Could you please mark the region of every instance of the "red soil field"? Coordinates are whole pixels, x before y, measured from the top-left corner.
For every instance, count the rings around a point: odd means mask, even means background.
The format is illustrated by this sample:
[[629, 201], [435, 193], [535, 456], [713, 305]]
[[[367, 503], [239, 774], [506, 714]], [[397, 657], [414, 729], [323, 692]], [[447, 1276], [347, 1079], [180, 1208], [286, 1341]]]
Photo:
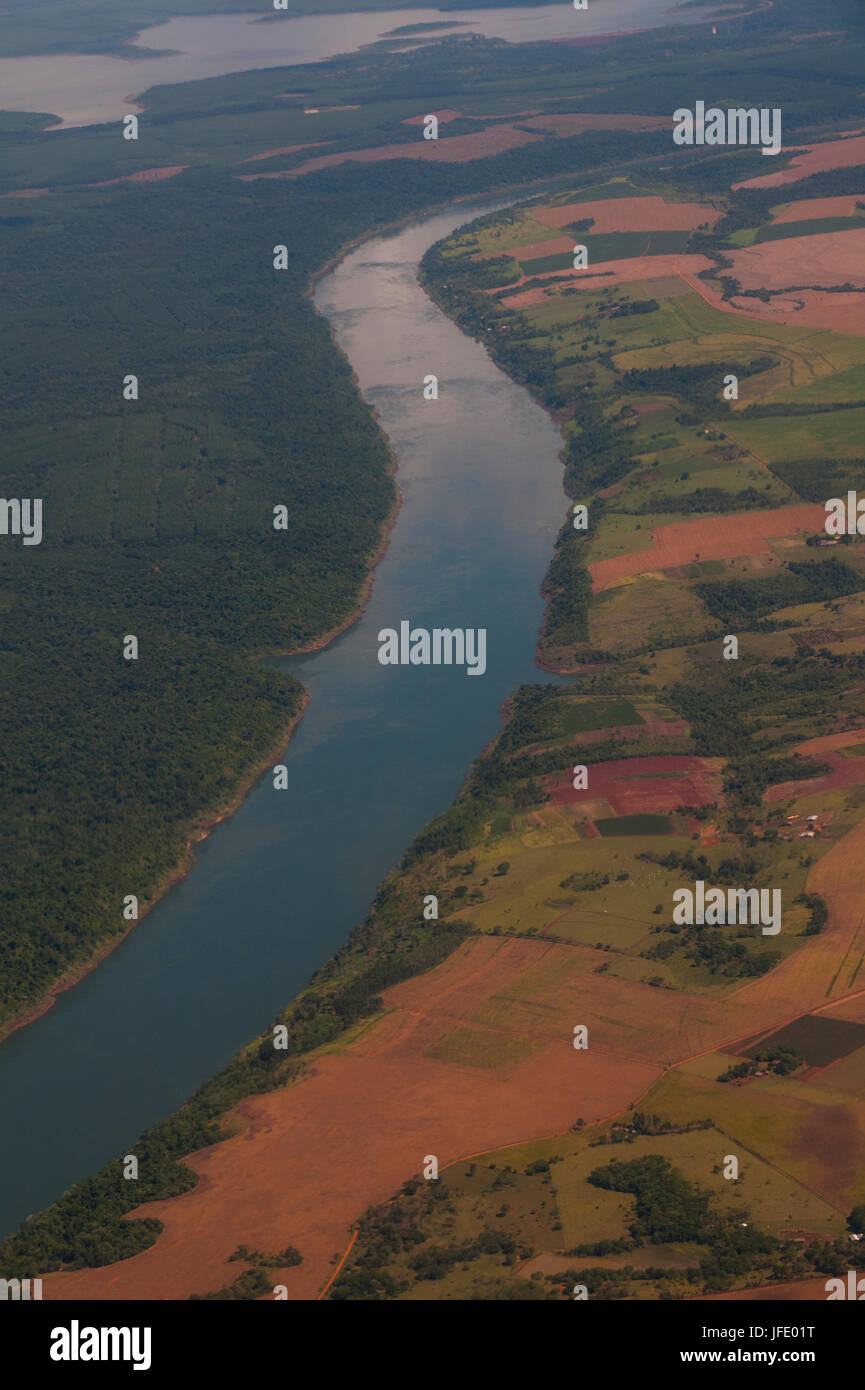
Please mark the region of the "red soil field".
[[826, 1283], [828, 1276], [819, 1278], [758, 1288], [741, 1290], [711, 1295], [704, 1295], [688, 1301], [826, 1301]]
[[856, 335], [865, 335], [865, 296], [856, 292], [824, 292], [812, 290], [796, 291], [793, 295], [773, 297], [768, 303], [754, 298], [734, 298], [728, 301], [722, 300], [720, 289], [697, 279], [681, 263], [675, 268], [681, 279], [710, 305], [722, 312], [768, 321], [801, 325]]
[[720, 211], [706, 205], [691, 203], [669, 203], [658, 195], [569, 204], [540, 209], [532, 213], [534, 219], [552, 228], [558, 228], [589, 217], [594, 219], [593, 234], [623, 231], [692, 230], [705, 221], [713, 225], [720, 216]]
[[[435, 1151], [443, 1168], [452, 1159], [565, 1130], [580, 1114], [587, 1120], [610, 1116], [640, 1099], [664, 1066], [789, 1020], [804, 1009], [825, 1004], [827, 970], [835, 973], [849, 935], [849, 923], [837, 920], [837, 901], [825, 870], [835, 848], [816, 867], [823, 875], [808, 886], [825, 892], [832, 914], [829, 927], [774, 972], [724, 1000], [678, 992], [674, 999], [648, 986], [594, 973], [606, 954], [589, 948], [489, 937], [473, 938], [434, 970], [384, 992], [386, 1012], [340, 1051], [317, 1057], [299, 1082], [283, 1091], [244, 1100], [233, 1112], [243, 1131], [185, 1161], [201, 1176], [195, 1189], [181, 1197], [146, 1204], [136, 1212], [165, 1222], [157, 1244], [136, 1257], [107, 1267], [44, 1276], [45, 1299], [173, 1299], [220, 1288], [235, 1279], [246, 1265], [227, 1259], [239, 1243], [266, 1253], [296, 1243], [305, 1259], [301, 1267], [273, 1271], [273, 1282], [287, 1285], [290, 1298], [311, 1298], [325, 1285], [348, 1242], [350, 1225], [369, 1204], [386, 1200]], [[526, 1059], [495, 1070], [436, 1060], [429, 1051], [461, 1025], [505, 1039], [523, 1036], [537, 1049]], [[865, 824], [846, 836], [838, 864], [863, 897], [856, 870], [865, 841]], [[575, 1020], [587, 1023], [592, 1045], [576, 1064], [568, 1038]], [[779, 991], [766, 986], [797, 960], [805, 967]], [[797, 985], [807, 997], [797, 1004]]]
[[402, 120], [400, 123], [415, 126], [423, 126], [427, 115], [431, 114], [436, 116], [439, 124], [446, 124], [461, 117], [463, 113], [457, 110], [445, 108], [440, 110], [419, 114]]
[[[831, 141], [811, 146], [797, 146], [792, 148], [803, 153], [798, 153], [787, 168], [755, 177], [731, 186], [735, 188], [769, 188], [783, 185], [829, 169], [865, 164], [865, 135], [858, 135], [848, 139]], [[789, 148], [784, 153], [792, 152]]]
[[674, 523], [659, 527], [652, 532], [652, 548], [595, 562], [589, 566], [595, 593], [600, 592], [625, 578], [658, 570], [663, 570], [700, 560], [725, 559], [768, 552], [767, 539], [795, 535], [798, 531], [810, 534], [822, 529], [825, 519], [825, 508], [818, 503], [805, 503], [783, 508]]
[[774, 224], [782, 224], [813, 219], [852, 216], [856, 214], [856, 202], [865, 201], [865, 192], [858, 194], [851, 194], [801, 200], [785, 206], [773, 219]]
[[[556, 272], [544, 272], [544, 278], [562, 280], [567, 288], [594, 290], [635, 281], [667, 278], [681, 272], [680, 268], [692, 274], [710, 268], [709, 260], [700, 254], [680, 256], [661, 254], [595, 263], [587, 270], [578, 272], [568, 269]], [[542, 301], [546, 296], [545, 288], [539, 287], [507, 297], [503, 302], [509, 307], [518, 307]], [[515, 289], [535, 275], [525, 275], [518, 281], [512, 282]], [[490, 293], [496, 293], [495, 287]]]
[[[165, 166], [139, 171], [133, 174], [95, 183], [89, 183], [76, 186], [84, 188], [100, 188], [127, 182], [134, 183], [151, 183], [160, 182], [175, 177], [189, 166], [181, 165], [179, 166]], [[0, 194], [0, 198], [30, 198], [58, 192], [56, 185], [46, 187], [18, 190], [10, 193]]]
[[551, 778], [545, 782], [553, 803], [573, 805], [603, 797], [609, 804], [615, 815], [626, 815], [673, 811], [680, 805], [697, 806], [713, 802], [723, 803], [724, 799], [718, 761], [682, 755], [664, 755], [653, 757], [624, 759], [590, 765], [588, 772], [589, 787], [585, 790], [575, 790], [569, 780], [563, 785], [555, 785]]
[[[313, 1298], [332, 1274], [332, 1257], [346, 1247], [350, 1225], [369, 1204], [386, 1201], [409, 1176], [420, 1171], [426, 1154], [435, 1152], [442, 1167], [464, 1155], [566, 1130], [581, 1115], [589, 1122], [625, 1107], [659, 1076], [658, 1063], [612, 1057], [600, 1048], [577, 1054], [571, 1044], [573, 1008], [565, 994], [560, 1011], [524, 1010], [507, 1034], [477, 1017], [532, 983], [534, 976], [565, 972], [579, 955], [567, 946], [486, 937], [473, 939], [435, 970], [385, 992], [388, 1013], [342, 1051], [317, 1058], [305, 1076], [291, 1088], [242, 1101], [235, 1112], [244, 1130], [186, 1161], [201, 1177], [195, 1189], [180, 1197], [146, 1204], [135, 1214], [158, 1217], [165, 1226], [155, 1245], [136, 1257], [104, 1268], [49, 1275], [44, 1280], [44, 1299], [175, 1299], [220, 1288], [234, 1280], [248, 1266], [227, 1260], [239, 1244], [268, 1253], [294, 1243], [303, 1255], [303, 1265], [273, 1273], [273, 1282], [287, 1285], [290, 1298]], [[505, 1042], [516, 1033], [528, 1038], [535, 1050], [524, 1060], [495, 1069], [437, 1060], [428, 1052], [461, 1025]]]
[[865, 984], [865, 976], [858, 966], [865, 950], [865, 889], [861, 869], [865, 856], [865, 821], [861, 821], [828, 850], [810, 869], [805, 890], [823, 895], [829, 908], [829, 922], [820, 934], [806, 939], [800, 948], [768, 973], [736, 990], [732, 998], [748, 1006], [752, 1021], [751, 1032], [758, 1031], [770, 1012], [783, 1009], [790, 1019], [807, 1010], [820, 1010], [829, 1003], [832, 996], [837, 1000], [849, 993], [861, 993]]
[[733, 265], [729, 273], [738, 281], [743, 289], [781, 290], [789, 287], [807, 285], [818, 286], [852, 284], [865, 285], [865, 227], [849, 230], [788, 238], [756, 244], [731, 253]]
[[312, 171], [349, 161], [364, 162], [376, 162], [393, 159], [417, 159], [435, 162], [464, 162], [503, 152], [543, 138], [540, 132], [532, 133], [509, 124], [486, 127], [482, 132], [436, 140], [419, 139], [408, 144], [396, 144], [355, 151], [349, 151], [315, 157], [288, 171], [280, 171], [258, 175], [241, 175], [242, 179], [263, 178], [293, 178]]
[[559, 237], [525, 246], [521, 246], [508, 251], [494, 253], [498, 256], [511, 256], [519, 262], [547, 256], [573, 252], [575, 241], [573, 236]]
[[813, 779], [784, 782], [768, 788], [764, 795], [764, 800], [768, 803], [821, 793], [840, 788], [859, 785], [865, 782], [865, 758], [852, 759], [829, 753], [821, 756], [820, 761], [829, 764], [833, 771]]
[[293, 153], [305, 149], [333, 143], [329, 141], [314, 141], [297, 143], [288, 146], [273, 148], [246, 158], [237, 162], [243, 164], [261, 161], [284, 154]]
[[[568, 744], [587, 744], [603, 741], [608, 738], [616, 738], [628, 740], [638, 740], [642, 738], [672, 737], [685, 737], [690, 730], [685, 720], [677, 719], [672, 721], [648, 720], [641, 724], [613, 726], [601, 729], [585, 731], [573, 735]], [[534, 756], [550, 751], [542, 744], [537, 743], [530, 746], [524, 751]]]
[[133, 174], [102, 182], [84, 185], [88, 187], [103, 187], [125, 182], [147, 183], [154, 182], [160, 182], [176, 176], [189, 166], [165, 166], [139, 171]]
[[670, 117], [659, 116], [604, 113], [600, 114], [582, 113], [564, 113], [562, 114], [541, 114], [527, 123], [531, 129], [554, 132], [558, 136], [563, 137], [581, 133], [587, 130], [624, 130], [638, 132], [670, 128]]
[[[502, 152], [542, 138], [546, 131], [561, 136], [573, 135], [589, 129], [624, 129], [638, 131], [665, 127], [670, 123], [667, 117], [583, 113], [567, 114], [532, 117], [530, 129], [518, 129], [512, 119], [470, 135], [454, 136], [444, 140], [420, 140], [410, 145], [397, 144], [316, 157], [295, 169], [241, 178], [260, 177], [292, 177], [349, 160], [369, 162], [400, 158], [426, 159], [435, 162], [463, 162]], [[402, 123], [423, 125], [423, 116], [410, 118]], [[448, 121], [463, 113], [446, 111]]]
[[[832, 767], [832, 772], [811, 779], [783, 782], [767, 788], [763, 801], [772, 802], [820, 793], [838, 788], [858, 785], [865, 782], [865, 756], [855, 757], [845, 757], [837, 750], [857, 744], [865, 743], [865, 730], [861, 729], [817, 737], [797, 746], [795, 751], [803, 756], [816, 758]], [[796, 822], [797, 829], [803, 828], [800, 822]]]

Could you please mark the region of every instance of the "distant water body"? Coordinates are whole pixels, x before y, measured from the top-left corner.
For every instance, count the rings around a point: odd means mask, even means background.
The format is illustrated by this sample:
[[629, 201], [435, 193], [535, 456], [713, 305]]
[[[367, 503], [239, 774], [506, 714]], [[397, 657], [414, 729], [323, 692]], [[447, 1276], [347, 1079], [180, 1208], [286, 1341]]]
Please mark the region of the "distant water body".
[[[184, 17], [141, 31], [134, 43], [144, 50], [175, 50], [169, 55], [129, 59], [98, 55], [64, 54], [0, 59], [0, 110], [51, 112], [61, 119], [57, 129], [119, 120], [131, 110], [140, 109], [133, 99], [156, 85], [180, 83], [243, 71], [322, 61], [337, 54], [353, 52], [404, 25], [450, 22], [454, 34], [476, 33], [513, 42], [577, 38], [701, 21], [710, 13], [710, 7], [677, 9], [673, 0], [592, 0], [586, 10], [576, 11], [569, 0], [541, 7], [481, 8], [450, 13], [432, 9], [412, 9], [289, 18], [237, 14]], [[418, 42], [418, 37], [405, 36], [406, 45]]]

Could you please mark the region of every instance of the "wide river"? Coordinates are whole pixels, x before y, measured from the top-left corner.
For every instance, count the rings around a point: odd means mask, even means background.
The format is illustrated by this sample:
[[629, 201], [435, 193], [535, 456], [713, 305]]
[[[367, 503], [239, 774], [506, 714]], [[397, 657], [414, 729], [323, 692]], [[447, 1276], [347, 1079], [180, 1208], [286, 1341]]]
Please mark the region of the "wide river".
[[[198, 864], [108, 959], [39, 1020], [16, 1033], [0, 1049], [0, 1235], [128, 1147], [141, 1131], [172, 1110], [270, 1021], [364, 917], [379, 884], [423, 824], [451, 802], [471, 762], [500, 726], [499, 705], [518, 683], [543, 679], [533, 661], [542, 608], [539, 590], [567, 504], [561, 484], [560, 435], [546, 414], [434, 306], [416, 283], [417, 264], [427, 247], [470, 218], [504, 204], [490, 202], [448, 210], [360, 247], [319, 283], [316, 295], [396, 451], [403, 504], [364, 616], [320, 653], [280, 662], [303, 680], [312, 698], [286, 754], [291, 789], [275, 792], [269, 775], [260, 780], [234, 818], [221, 824], [198, 849]], [[460, 668], [380, 666], [377, 632], [404, 619], [420, 627], [486, 627], [489, 664], [483, 677]], [[440, 378], [439, 400], [423, 400], [422, 381], [431, 372]]]
[[[651, 28], [675, 21], [679, 25], [700, 22], [710, 13], [710, 7], [677, 9], [675, 0], [593, 0], [584, 11], [575, 10], [570, 0], [539, 7], [483, 8], [445, 13], [435, 9], [412, 9], [297, 17], [277, 16], [262, 0], [263, 11], [271, 11], [267, 20], [249, 13], [184, 17], [142, 31], [134, 42], [143, 50], [140, 60], [97, 54], [59, 54], [0, 59], [0, 109], [47, 112], [60, 118], [56, 129], [117, 120], [139, 107], [132, 98], [157, 85], [180, 83], [247, 70], [320, 61], [341, 53], [353, 52], [404, 25], [449, 22], [455, 35], [478, 33], [515, 42], [592, 37], [600, 34]], [[420, 41], [406, 36], [406, 45]]]

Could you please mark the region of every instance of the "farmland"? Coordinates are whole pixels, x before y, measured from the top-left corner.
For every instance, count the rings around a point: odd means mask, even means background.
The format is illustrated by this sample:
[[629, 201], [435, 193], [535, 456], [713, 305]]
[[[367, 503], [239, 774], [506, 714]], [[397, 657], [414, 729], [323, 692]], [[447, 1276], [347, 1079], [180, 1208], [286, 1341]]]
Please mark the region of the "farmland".
[[[6, 675], [80, 762], [62, 762], [52, 822], [33, 831], [52, 880], [81, 827], [100, 826], [73, 945], [53, 918], [47, 946], [16, 926], [23, 953], [3, 1005], [9, 1018], [109, 939], [103, 902], [137, 869], [145, 902], [182, 858], [190, 828], [234, 797], [301, 709], [302, 690], [251, 658], [320, 641], [355, 613], [395, 498], [387, 445], [307, 296], [309, 277], [352, 241], [452, 200], [510, 190], [520, 205], [471, 223], [428, 252], [421, 278], [432, 299], [533, 394], [560, 426], [568, 508], [545, 584], [539, 663], [565, 681], [520, 686], [452, 803], [410, 841], [354, 934], [292, 1002], [181, 1109], [138, 1140], [143, 1182], [131, 1197], [115, 1158], [4, 1242], [0, 1272], [43, 1275], [47, 1300], [222, 1297], [240, 1273], [266, 1298], [278, 1278], [293, 1299], [562, 1298], [583, 1272], [592, 1297], [655, 1299], [817, 1283], [848, 1256], [848, 1213], [865, 1198], [865, 895], [860, 881], [865, 843], [865, 546], [858, 535], [822, 549], [825, 495], [862, 483], [865, 352], [857, 182], [863, 136], [838, 139], [839, 122], [859, 119], [860, 49], [815, 37], [806, 84], [773, 30], [778, 3], [744, 29], [724, 17], [718, 47], [732, 65], [743, 47], [791, 92], [807, 84], [781, 169], [763, 176], [757, 150], [670, 161], [668, 92], [691, 78], [699, 41], [635, 36], [584, 61], [570, 45], [539, 45], [530, 59], [506, 45], [446, 43], [418, 57], [386, 50], [298, 71], [295, 97], [279, 71], [151, 92], [147, 158], [100, 130], [49, 138], [37, 125], [2, 142], [3, 238], [33, 237], [7, 274], [26, 311], [10, 379], [9, 450], [59, 504], [41, 597], [52, 617], [34, 654], [24, 572], [11, 562], [4, 606], [17, 624]], [[163, 640], [168, 676], [141, 689], [90, 675], [133, 596]], [[675, 894], [697, 884], [782, 897], [780, 932], [757, 920], [676, 921]], [[155, 394], [128, 412], [105, 411], [117, 327], [148, 305], [138, 356]], [[276, 225], [295, 256], [283, 299], [244, 257], [256, 237], [269, 253]], [[298, 517], [290, 563], [255, 531], [277, 488]], [[118, 793], [111, 695], [121, 696], [125, 777], [149, 788], [144, 814]], [[31, 816], [41, 748], [11, 748], [17, 806]], [[789, 1070], [721, 1074], [770, 1045], [802, 1055]], [[180, 267], [176, 247], [199, 245], [203, 205], [221, 228], [210, 260]], [[45, 417], [38, 333], [49, 326], [60, 380]], [[54, 666], [74, 613], [92, 614], [87, 650]], [[46, 921], [28, 847], [25, 926]], [[423, 110], [440, 112], [441, 140], [422, 142]], [[99, 370], [85, 372], [77, 347], [83, 322]], [[91, 711], [86, 730], [68, 722], [75, 703]], [[590, 253], [585, 275], [572, 266], [577, 241]], [[824, 72], [839, 78], [826, 115]], [[174, 796], [178, 765], [195, 790]], [[647, 44], [663, 76], [645, 79]], [[102, 807], [121, 806], [110, 834]]]

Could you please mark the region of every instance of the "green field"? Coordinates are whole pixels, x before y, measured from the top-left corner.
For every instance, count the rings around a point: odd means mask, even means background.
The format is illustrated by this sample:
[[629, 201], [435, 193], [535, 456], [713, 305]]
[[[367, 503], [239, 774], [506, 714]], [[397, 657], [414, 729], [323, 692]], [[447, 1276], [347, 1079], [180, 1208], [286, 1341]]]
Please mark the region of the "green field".
[[597, 819], [595, 823], [601, 835], [607, 837], [641, 835], [666, 835], [672, 832], [672, 825], [669, 817], [664, 815], [644, 813], [640, 814]]
[[823, 1067], [852, 1053], [865, 1043], [865, 1026], [853, 1022], [816, 1015], [808, 1015], [761, 1039], [742, 1055], [753, 1056], [771, 1046], [791, 1049], [799, 1052], [810, 1066]]
[[755, 239], [758, 243], [793, 237], [807, 236], [831, 232], [861, 229], [865, 224], [865, 215], [809, 219], [797, 222], [771, 223], [759, 229]]

